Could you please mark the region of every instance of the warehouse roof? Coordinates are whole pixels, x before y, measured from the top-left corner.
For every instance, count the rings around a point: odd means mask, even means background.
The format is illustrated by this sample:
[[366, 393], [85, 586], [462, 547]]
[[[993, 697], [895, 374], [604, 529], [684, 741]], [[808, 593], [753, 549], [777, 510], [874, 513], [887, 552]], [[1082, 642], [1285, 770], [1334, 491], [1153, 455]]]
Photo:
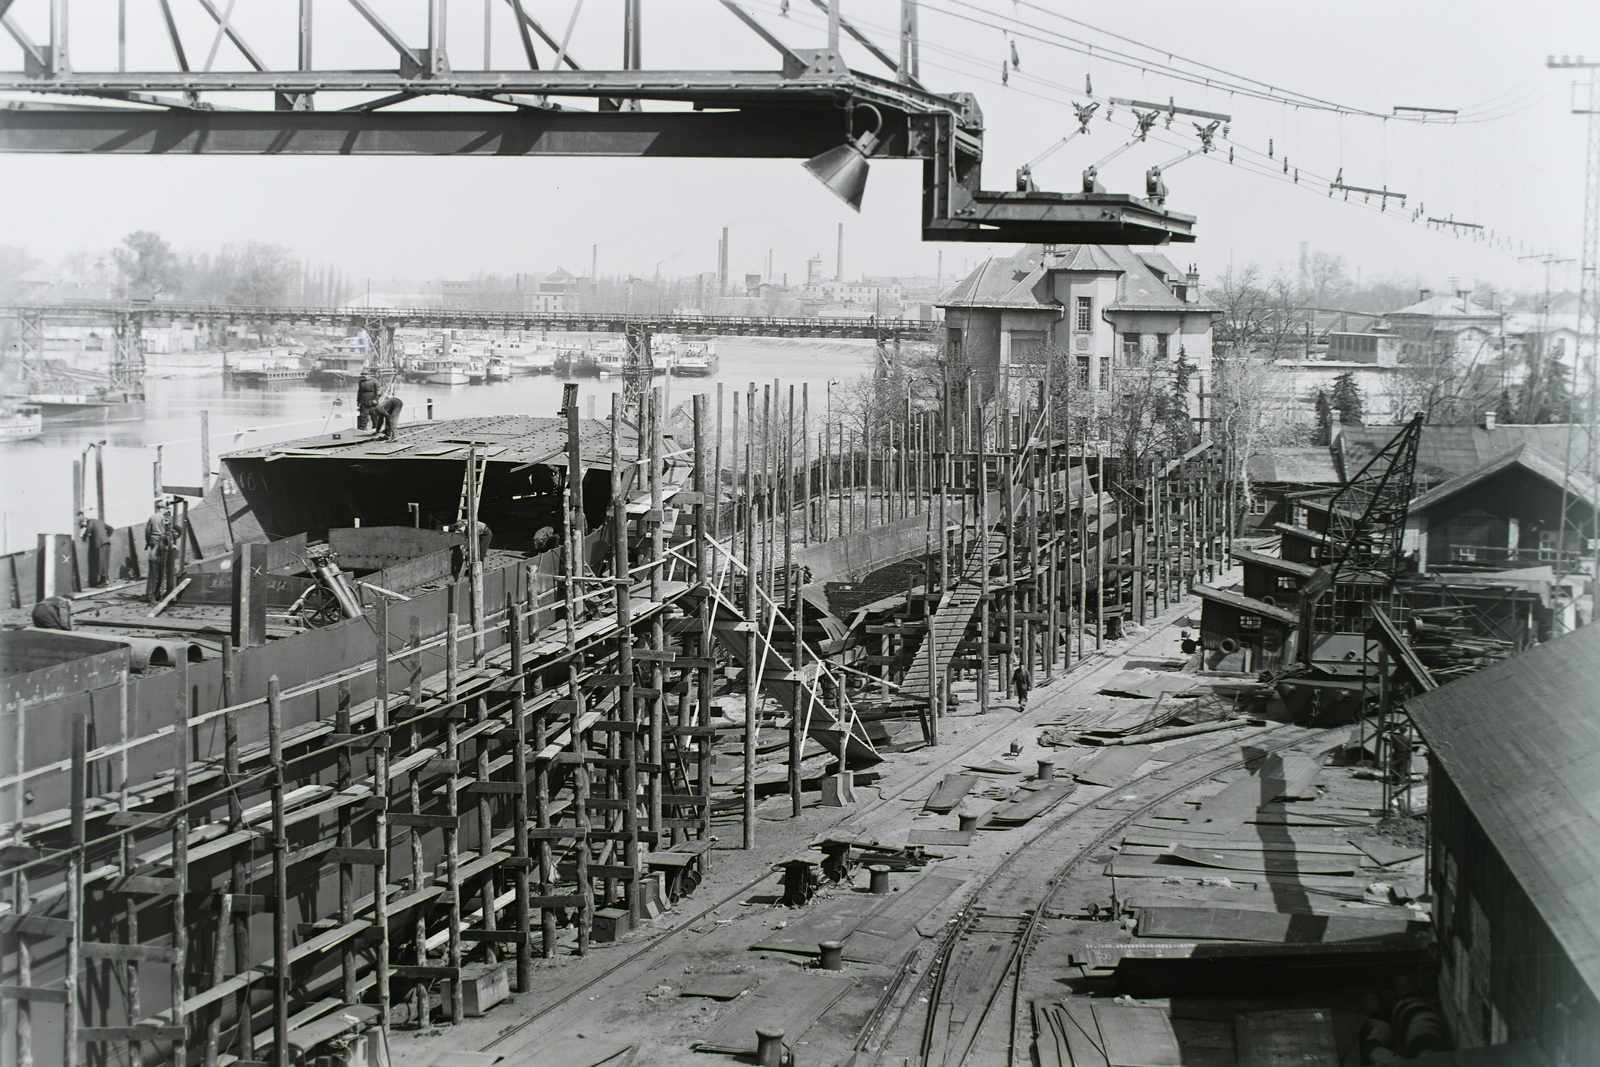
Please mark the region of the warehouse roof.
[[1413, 499], [1409, 507], [1413, 513], [1425, 511], [1444, 500], [1454, 497], [1491, 477], [1509, 469], [1516, 468], [1539, 477], [1588, 503], [1591, 507], [1600, 508], [1600, 487], [1594, 480], [1579, 472], [1566, 472], [1561, 464], [1540, 451], [1524, 443], [1467, 473], [1443, 483]]
[[1330, 449], [1324, 446], [1300, 447], [1284, 446], [1253, 454], [1247, 462], [1247, 475], [1254, 482], [1266, 482], [1300, 484], [1324, 484], [1339, 485], [1341, 480]]
[[[1419, 483], [1436, 484], [1472, 471], [1498, 456], [1525, 444], [1558, 459], [1568, 454], [1569, 431], [1572, 436], [1571, 453], [1582, 457], [1587, 451], [1585, 429], [1582, 425], [1550, 424], [1539, 425], [1501, 424], [1492, 429], [1476, 426], [1424, 426], [1418, 445], [1416, 478]], [[1343, 471], [1351, 476], [1402, 430], [1402, 426], [1364, 426], [1344, 425], [1337, 444]]]
[[1406, 702], [1407, 710], [1438, 762], [1515, 878], [1590, 988], [1600, 992], [1600, 848], [1600, 792], [1594, 770], [1600, 766], [1600, 722], [1595, 715], [1595, 687], [1600, 678], [1600, 626], [1588, 626]]

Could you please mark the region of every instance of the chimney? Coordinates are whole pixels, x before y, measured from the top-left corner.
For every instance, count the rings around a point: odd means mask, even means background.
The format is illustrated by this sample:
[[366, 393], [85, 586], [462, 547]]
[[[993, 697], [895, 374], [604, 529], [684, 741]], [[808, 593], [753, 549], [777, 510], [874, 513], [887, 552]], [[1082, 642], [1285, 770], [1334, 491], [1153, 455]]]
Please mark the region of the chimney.
[[1422, 288], [1419, 293], [1419, 301], [1425, 301], [1431, 298], [1432, 293], [1432, 289]]
[[1342, 413], [1338, 408], [1332, 408], [1329, 413], [1330, 422], [1329, 431], [1329, 441], [1330, 445], [1338, 442], [1342, 433]]
[[1492, 430], [1496, 429], [1497, 423], [1497, 413], [1493, 410], [1484, 412], [1483, 419], [1483, 425], [1486, 430]]
[[836, 273], [836, 281], [842, 283], [844, 279], [843, 275], [844, 253], [844, 235], [843, 224], [841, 221], [838, 225]]
[[1189, 302], [1198, 302], [1200, 291], [1200, 275], [1196, 264], [1190, 264], [1186, 276], [1186, 297]]
[[726, 295], [728, 291], [729, 250], [728, 241], [728, 228], [723, 226], [718, 247], [718, 296]]

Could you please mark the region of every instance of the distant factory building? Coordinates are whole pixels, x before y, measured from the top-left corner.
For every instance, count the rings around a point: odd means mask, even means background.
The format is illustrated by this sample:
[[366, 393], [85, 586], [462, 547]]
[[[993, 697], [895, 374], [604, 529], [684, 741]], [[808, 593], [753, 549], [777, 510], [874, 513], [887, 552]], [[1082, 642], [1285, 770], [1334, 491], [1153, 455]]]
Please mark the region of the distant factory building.
[[1153, 360], [1176, 365], [1181, 357], [1202, 371], [1210, 368], [1213, 322], [1221, 310], [1200, 296], [1198, 272], [1182, 273], [1160, 253], [1138, 252], [1124, 246], [1080, 245], [1054, 246], [1030, 245], [1007, 257], [990, 257], [939, 301], [947, 323], [947, 347], [952, 359], [990, 380], [1041, 365], [1046, 352], [1052, 350], [1069, 360], [1078, 385], [1091, 390], [1111, 390], [1119, 367]]
[[1591, 625], [1408, 701], [1405, 707], [1427, 745], [1430, 768], [1429, 866], [1440, 963], [1439, 997], [1456, 1047], [1507, 1046], [1497, 1064], [1593, 1065], [1600, 1045], [1600, 794], [1595, 771], [1600, 765], [1600, 732], [1596, 728], [1596, 683], [1600, 660], [1600, 629]]

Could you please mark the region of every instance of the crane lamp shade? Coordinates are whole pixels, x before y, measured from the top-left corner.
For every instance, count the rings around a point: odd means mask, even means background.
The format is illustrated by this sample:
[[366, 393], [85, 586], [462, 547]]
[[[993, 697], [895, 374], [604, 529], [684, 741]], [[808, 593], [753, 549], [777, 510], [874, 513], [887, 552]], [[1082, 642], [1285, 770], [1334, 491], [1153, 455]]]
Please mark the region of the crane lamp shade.
[[869, 171], [869, 159], [878, 144], [878, 132], [883, 122], [875, 108], [866, 105], [879, 118], [877, 127], [842, 145], [824, 152], [806, 162], [804, 166], [833, 193], [848, 204], [852, 209], [859, 212]]

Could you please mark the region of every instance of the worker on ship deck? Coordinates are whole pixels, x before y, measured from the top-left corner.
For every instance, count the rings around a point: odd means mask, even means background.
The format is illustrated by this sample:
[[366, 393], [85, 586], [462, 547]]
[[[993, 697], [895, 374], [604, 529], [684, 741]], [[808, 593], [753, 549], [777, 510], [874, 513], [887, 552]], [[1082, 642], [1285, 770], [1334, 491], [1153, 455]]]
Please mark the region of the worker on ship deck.
[[398, 396], [390, 395], [377, 402], [370, 411], [373, 433], [384, 435], [389, 442], [395, 440], [397, 435], [398, 419], [403, 407], [403, 402]]
[[358, 380], [357, 399], [358, 418], [357, 429], [364, 430], [368, 428], [372, 410], [379, 403], [381, 392], [380, 383], [371, 374], [363, 372]]

